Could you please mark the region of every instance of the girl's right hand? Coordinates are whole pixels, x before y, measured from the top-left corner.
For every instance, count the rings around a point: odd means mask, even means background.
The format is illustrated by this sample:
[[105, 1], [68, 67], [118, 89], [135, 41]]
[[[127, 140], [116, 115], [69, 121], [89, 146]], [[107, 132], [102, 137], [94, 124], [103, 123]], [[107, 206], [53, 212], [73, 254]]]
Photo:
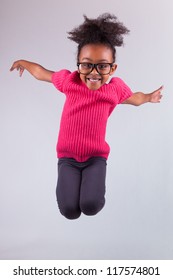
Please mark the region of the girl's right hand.
[[37, 79], [42, 81], [51, 82], [52, 74], [55, 72], [46, 69], [40, 65], [36, 63], [25, 60], [18, 60], [14, 62], [10, 69], [10, 71], [16, 70], [19, 71], [19, 76], [21, 77], [24, 71], [25, 70], [26, 70], [33, 76]]
[[18, 72], [19, 70], [19, 76], [21, 77], [25, 69], [21, 64], [20, 60], [16, 61], [15, 61], [12, 65], [10, 69], [10, 71], [12, 71], [16, 69]]

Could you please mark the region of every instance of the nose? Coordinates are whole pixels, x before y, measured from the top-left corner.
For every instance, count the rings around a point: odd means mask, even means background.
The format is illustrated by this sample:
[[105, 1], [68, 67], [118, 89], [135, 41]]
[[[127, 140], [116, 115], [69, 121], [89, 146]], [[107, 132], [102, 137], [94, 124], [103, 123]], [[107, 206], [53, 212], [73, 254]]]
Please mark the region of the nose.
[[94, 73], [99, 74], [99, 73], [97, 69], [97, 65], [95, 64], [93, 64], [93, 67], [91, 73], [92, 73], [96, 74]]

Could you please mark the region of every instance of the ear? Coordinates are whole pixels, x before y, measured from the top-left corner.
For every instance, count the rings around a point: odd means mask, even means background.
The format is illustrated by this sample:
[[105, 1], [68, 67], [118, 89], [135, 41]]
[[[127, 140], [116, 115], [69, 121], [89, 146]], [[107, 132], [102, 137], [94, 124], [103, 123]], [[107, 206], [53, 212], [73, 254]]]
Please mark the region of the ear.
[[110, 74], [109, 73], [110, 76], [113, 75], [117, 68], [117, 64], [113, 64], [113, 66], [112, 66]]

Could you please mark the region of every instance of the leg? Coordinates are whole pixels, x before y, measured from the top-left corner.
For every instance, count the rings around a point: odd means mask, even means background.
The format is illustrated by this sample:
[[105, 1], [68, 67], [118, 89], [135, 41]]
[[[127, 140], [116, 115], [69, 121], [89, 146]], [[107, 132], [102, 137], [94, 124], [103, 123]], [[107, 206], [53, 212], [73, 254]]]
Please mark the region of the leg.
[[89, 165], [85, 168], [83, 169], [82, 176], [81, 190], [80, 199], [80, 207], [82, 212], [87, 215], [94, 215], [98, 213], [103, 207], [105, 203], [105, 188], [106, 166], [106, 159], [100, 158], [93, 158], [88, 161]]
[[80, 192], [81, 176], [81, 172], [79, 169], [72, 165], [72, 161], [69, 159], [60, 159], [58, 163], [58, 181], [56, 190], [57, 200], [60, 211], [62, 215], [69, 219], [76, 219], [81, 215], [81, 211], [79, 206]]

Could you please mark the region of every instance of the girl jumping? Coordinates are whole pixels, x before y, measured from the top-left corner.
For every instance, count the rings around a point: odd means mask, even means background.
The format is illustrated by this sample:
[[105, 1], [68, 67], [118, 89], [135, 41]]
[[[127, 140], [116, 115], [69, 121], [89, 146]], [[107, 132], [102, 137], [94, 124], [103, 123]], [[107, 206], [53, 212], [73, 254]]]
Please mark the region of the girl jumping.
[[105, 203], [105, 182], [107, 161], [110, 150], [109, 146], [105, 139], [107, 122], [110, 115], [114, 109], [118, 104], [129, 104], [137, 106], [149, 102], [156, 103], [160, 102], [162, 87], [150, 93], [146, 94], [141, 92], [133, 93], [129, 87], [118, 77], [110, 78], [115, 72], [117, 67], [116, 62], [116, 47], [123, 46], [123, 36], [130, 31], [121, 23], [117, 19], [114, 15], [104, 14], [95, 19], [90, 19], [84, 16], [84, 22], [70, 32], [68, 38], [78, 44], [77, 61], [77, 70], [73, 72], [65, 69], [57, 72], [51, 71], [46, 69], [39, 64], [24, 60], [19, 60], [14, 62], [10, 70], [18, 70], [21, 77], [25, 69], [38, 80], [53, 83], [57, 90], [65, 94], [66, 98], [62, 114], [58, 139], [56, 150], [58, 159], [58, 179], [56, 191], [57, 200], [60, 211], [62, 215], [69, 219], [77, 219], [83, 213], [87, 215], [95, 215], [102, 209]]

